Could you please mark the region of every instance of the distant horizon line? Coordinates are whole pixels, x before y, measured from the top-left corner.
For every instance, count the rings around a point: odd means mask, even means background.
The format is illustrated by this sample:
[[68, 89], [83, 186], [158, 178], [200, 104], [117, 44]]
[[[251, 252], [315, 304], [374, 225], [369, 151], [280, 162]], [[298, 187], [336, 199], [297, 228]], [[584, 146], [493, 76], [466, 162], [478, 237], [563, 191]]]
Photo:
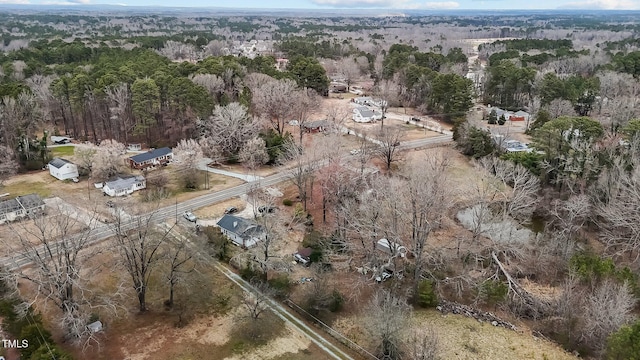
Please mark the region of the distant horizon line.
[[483, 12], [494, 11], [498, 11], [502, 12], [506, 11], [531, 12], [547, 11], [570, 12], [640, 12], [640, 9], [599, 9], [577, 8], [537, 8], [531, 9], [523, 8], [495, 9], [473, 8], [428, 9], [414, 9], [364, 7], [358, 8], [272, 8], [242, 7], [215, 6], [161, 5], [140, 5], [118, 4], [91, 4], [71, 3], [61, 4], [52, 3], [46, 4], [40, 4], [0, 3], [0, 8], [7, 7], [34, 7], [38, 8], [43, 7], [72, 8], [104, 7], [127, 8], [152, 8], [175, 9], [206, 9], [229, 10], [246, 10], [269, 11], [332, 11], [338, 12], [343, 11], [368, 11], [391, 12], [445, 12], [468, 11], [478, 11]]

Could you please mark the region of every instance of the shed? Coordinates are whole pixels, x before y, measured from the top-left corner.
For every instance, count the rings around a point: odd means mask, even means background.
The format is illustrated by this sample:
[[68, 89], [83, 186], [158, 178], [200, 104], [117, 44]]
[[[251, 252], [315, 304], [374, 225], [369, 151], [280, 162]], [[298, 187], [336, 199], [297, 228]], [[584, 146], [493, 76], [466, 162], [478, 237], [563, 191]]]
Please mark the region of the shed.
[[99, 321], [96, 321], [87, 325], [87, 327], [92, 333], [96, 333], [102, 331], [103, 327], [103, 326], [102, 322], [98, 320]]
[[407, 248], [397, 243], [389, 240], [385, 238], [379, 240], [376, 244], [376, 249], [385, 253], [389, 255], [394, 256], [398, 255], [401, 257], [405, 257], [407, 253]]
[[77, 178], [79, 175], [77, 166], [71, 162], [65, 159], [61, 158], [54, 158], [48, 163], [48, 167], [51, 175], [56, 178], [60, 180], [64, 180]]

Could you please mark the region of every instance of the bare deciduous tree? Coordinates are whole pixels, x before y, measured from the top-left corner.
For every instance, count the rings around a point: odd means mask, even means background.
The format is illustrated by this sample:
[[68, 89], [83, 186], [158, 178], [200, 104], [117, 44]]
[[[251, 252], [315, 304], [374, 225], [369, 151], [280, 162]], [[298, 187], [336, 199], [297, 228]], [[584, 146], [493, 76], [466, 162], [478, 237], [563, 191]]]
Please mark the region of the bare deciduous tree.
[[192, 61], [197, 59], [198, 55], [198, 51], [194, 45], [176, 41], [169, 40], [165, 43], [163, 48], [158, 51], [159, 54], [168, 58], [171, 60], [185, 60]]
[[195, 267], [191, 264], [189, 262], [194, 258], [193, 253], [189, 247], [189, 239], [182, 236], [176, 236], [169, 246], [168, 244], [164, 254], [168, 264], [168, 269], [166, 279], [169, 285], [169, 297], [165, 304], [170, 308], [174, 306], [174, 294], [176, 285], [183, 280], [184, 276], [193, 271]]
[[82, 145], [78, 145], [74, 147], [74, 156], [79, 169], [80, 174], [83, 175], [92, 174], [92, 167], [94, 163], [94, 158], [97, 152], [97, 146], [90, 144], [84, 144]]
[[384, 127], [384, 120], [386, 116], [386, 112], [389, 106], [398, 102], [398, 98], [399, 90], [397, 83], [386, 79], [381, 81], [377, 84], [374, 92], [376, 96], [380, 97], [381, 103], [380, 110], [382, 114], [381, 123], [381, 131]]
[[218, 56], [225, 55], [223, 51], [223, 50], [227, 45], [224, 41], [216, 40], [211, 40], [204, 48], [204, 54], [207, 56]]
[[[236, 155], [247, 141], [255, 137], [260, 129], [249, 115], [246, 108], [242, 105], [238, 103], [231, 103], [225, 106], [216, 106], [213, 112], [213, 116], [208, 119], [199, 121], [199, 125], [201, 132], [201, 136], [210, 140], [203, 143], [204, 152], [208, 153], [220, 151], [225, 156]], [[207, 149], [207, 144], [210, 145]]]
[[338, 61], [337, 66], [338, 72], [344, 79], [347, 84], [347, 91], [350, 91], [350, 86], [353, 82], [359, 78], [360, 74], [360, 67], [354, 58], [349, 57], [345, 57]]
[[292, 163], [293, 167], [290, 174], [290, 178], [298, 190], [299, 196], [303, 204], [304, 211], [307, 211], [307, 203], [309, 192], [309, 188], [313, 179], [313, 173], [317, 166], [317, 154], [314, 147], [306, 149], [292, 141], [287, 141], [284, 145], [283, 152], [279, 161], [282, 163]]
[[294, 98], [295, 115], [297, 118], [299, 130], [299, 141], [301, 145], [304, 131], [304, 126], [308, 121], [311, 114], [313, 112], [317, 109], [320, 103], [320, 99], [315, 90], [306, 88], [297, 91], [293, 94]]
[[[29, 223], [23, 223], [16, 227], [9, 225], [14, 235], [13, 239], [4, 241], [7, 250], [12, 253], [20, 254], [34, 266], [28, 269], [18, 268], [14, 274], [17, 278], [26, 280], [34, 284], [37, 292], [37, 297], [42, 296], [46, 302], [52, 302], [61, 312], [57, 319], [66, 336], [74, 341], [84, 341], [92, 335], [86, 326], [91, 310], [101, 306], [108, 306], [110, 296], [104, 296], [90, 289], [91, 278], [99, 273], [99, 267], [90, 261], [97, 251], [88, 249], [94, 237], [92, 230], [97, 224], [95, 213], [81, 214], [70, 209], [68, 205], [57, 201], [51, 209], [51, 214], [46, 215], [35, 212], [28, 214], [34, 220]], [[117, 295], [117, 289], [113, 295]]]
[[256, 112], [263, 114], [267, 117], [271, 125], [279, 135], [283, 135], [285, 123], [296, 114], [296, 94], [298, 87], [294, 80], [287, 79], [283, 80], [276, 80], [265, 83], [253, 91], [252, 99]]
[[411, 231], [411, 251], [415, 258], [414, 269], [414, 290], [416, 290], [421, 279], [425, 260], [423, 256], [427, 241], [432, 231], [440, 226], [441, 221], [452, 205], [452, 194], [448, 183], [447, 172], [450, 163], [442, 152], [425, 156], [423, 161], [410, 163], [404, 171], [407, 178], [406, 193], [402, 198], [407, 203], [407, 223]]
[[374, 138], [378, 146], [376, 151], [379, 157], [380, 157], [385, 161], [386, 169], [390, 170], [392, 162], [396, 160], [397, 151], [404, 136], [404, 131], [400, 128], [385, 128], [376, 133], [375, 138]]
[[162, 257], [160, 250], [162, 245], [165, 241], [171, 229], [165, 230], [156, 229], [153, 220], [155, 212], [144, 215], [136, 216], [129, 220], [124, 219], [122, 212], [118, 212], [113, 227], [115, 235], [114, 240], [114, 244], [120, 254], [120, 263], [124, 268], [130, 278], [132, 286], [136, 294], [140, 312], [145, 312], [147, 309], [146, 296], [152, 274]]
[[587, 296], [584, 307], [582, 337], [584, 341], [597, 351], [603, 351], [605, 347], [607, 338], [622, 326], [628, 324], [633, 318], [632, 314], [636, 301], [629, 287], [626, 283], [620, 285], [611, 280], [604, 280], [591, 294]]
[[510, 187], [509, 191], [504, 190], [500, 192], [502, 196], [503, 208], [504, 214], [516, 218], [527, 220], [531, 215], [535, 209], [539, 201], [537, 193], [540, 189], [540, 181], [524, 167], [518, 164], [495, 157], [484, 157], [479, 162], [481, 166], [492, 174], [503, 183], [505, 187]]
[[107, 179], [118, 174], [123, 167], [124, 163], [122, 160], [122, 155], [126, 153], [126, 146], [114, 140], [103, 140], [97, 148], [94, 156], [93, 157], [93, 162], [91, 168], [92, 174], [98, 178]]
[[259, 320], [264, 313], [269, 310], [268, 300], [272, 292], [266, 284], [259, 282], [251, 282], [252, 290], [244, 293], [241, 299], [241, 303], [245, 311], [246, 317], [254, 321]]
[[182, 174], [182, 179], [187, 188], [195, 188], [198, 186], [197, 181], [198, 168], [203, 159], [203, 152], [200, 144], [196, 140], [190, 139], [182, 139], [173, 150], [175, 161], [179, 170]]
[[602, 217], [603, 221], [601, 227], [603, 231], [602, 236], [609, 248], [619, 253], [629, 253], [630, 256], [635, 253], [635, 260], [640, 256], [640, 223], [640, 171], [636, 168], [630, 173], [626, 172], [622, 172], [617, 180], [617, 192], [610, 198], [608, 202], [599, 203], [597, 208], [598, 214]]
[[439, 359], [439, 341], [438, 336], [433, 327], [426, 327], [428, 328], [414, 331], [411, 335], [408, 340], [406, 355], [411, 360], [435, 360]]
[[15, 160], [15, 155], [12, 149], [2, 145], [0, 145], [0, 188], [3, 186], [3, 182], [17, 172], [18, 166], [17, 162]]
[[549, 113], [552, 119], [557, 118], [561, 116], [577, 116], [574, 108], [570, 101], [561, 99], [553, 99], [546, 107], [546, 109]]
[[576, 238], [579, 232], [583, 227], [591, 213], [591, 205], [589, 199], [586, 195], [575, 195], [564, 201], [557, 199], [553, 201], [552, 206], [549, 212], [553, 217], [549, 225], [553, 228], [553, 237], [557, 244], [557, 248], [566, 260], [573, 254], [573, 252]]
[[406, 328], [408, 319], [409, 307], [405, 300], [399, 298], [387, 291], [380, 290], [375, 293], [366, 309], [364, 324], [367, 330], [375, 342], [377, 357], [392, 360], [401, 358], [402, 338], [403, 336], [402, 331]]
[[269, 161], [269, 155], [267, 151], [265, 142], [262, 138], [256, 137], [244, 144], [239, 154], [238, 158], [249, 170], [253, 171], [257, 168], [265, 164]]
[[108, 101], [109, 106], [110, 131], [115, 140], [119, 141], [122, 137], [125, 143], [127, 142], [129, 134], [134, 130], [135, 124], [131, 120], [128, 109], [131, 100], [130, 95], [129, 86], [123, 82], [116, 85], [107, 87], [105, 91]]
[[225, 85], [223, 79], [214, 74], [195, 74], [190, 77], [192, 81], [196, 84], [204, 87], [213, 98], [218, 99], [219, 95], [224, 91]]

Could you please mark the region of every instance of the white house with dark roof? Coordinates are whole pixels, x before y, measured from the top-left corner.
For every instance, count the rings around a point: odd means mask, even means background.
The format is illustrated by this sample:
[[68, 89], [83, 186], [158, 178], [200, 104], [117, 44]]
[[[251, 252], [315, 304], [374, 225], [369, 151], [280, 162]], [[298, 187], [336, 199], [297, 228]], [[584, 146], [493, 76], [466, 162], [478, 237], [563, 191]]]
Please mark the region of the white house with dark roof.
[[28, 194], [30, 195], [19, 196], [13, 199], [0, 201], [0, 224], [25, 218], [44, 213], [45, 205], [41, 198], [36, 194]]
[[142, 176], [139, 175], [137, 176], [132, 175], [128, 176], [122, 176], [122, 175], [104, 183], [102, 187], [103, 193], [110, 196], [124, 196], [129, 195], [136, 191], [146, 188], [146, 179]]
[[382, 119], [382, 114], [363, 106], [359, 106], [354, 108], [352, 117], [353, 121], [360, 123], [367, 123]]
[[226, 214], [217, 222], [217, 226], [220, 227], [222, 233], [231, 241], [236, 245], [245, 248], [250, 248], [266, 238], [266, 235], [263, 226], [249, 220], [235, 216]]
[[77, 178], [79, 175], [77, 166], [71, 162], [65, 159], [59, 158], [54, 158], [48, 163], [48, 167], [51, 175], [56, 178], [60, 180], [64, 180]]
[[171, 149], [167, 147], [156, 149], [140, 154], [133, 156], [129, 158], [129, 162], [131, 167], [137, 169], [144, 169], [150, 167], [159, 165], [163, 165], [173, 160], [173, 153]]

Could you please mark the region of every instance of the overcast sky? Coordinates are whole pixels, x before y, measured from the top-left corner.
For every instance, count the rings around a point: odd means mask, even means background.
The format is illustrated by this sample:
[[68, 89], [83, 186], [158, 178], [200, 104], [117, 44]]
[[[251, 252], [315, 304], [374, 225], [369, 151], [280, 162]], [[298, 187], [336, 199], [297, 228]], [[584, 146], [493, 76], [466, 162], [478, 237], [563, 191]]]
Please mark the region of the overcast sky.
[[113, 0], [0, 0], [0, 4], [4, 3], [17, 4], [65, 4], [81, 6], [85, 4], [103, 4], [137, 6], [174, 6], [207, 7], [211, 6], [237, 8], [288, 8], [303, 9], [360, 8], [397, 9], [435, 9], [439, 10], [452, 9], [582, 9], [596, 10], [600, 9], [611, 10], [640, 9], [640, 0], [265, 0]]

